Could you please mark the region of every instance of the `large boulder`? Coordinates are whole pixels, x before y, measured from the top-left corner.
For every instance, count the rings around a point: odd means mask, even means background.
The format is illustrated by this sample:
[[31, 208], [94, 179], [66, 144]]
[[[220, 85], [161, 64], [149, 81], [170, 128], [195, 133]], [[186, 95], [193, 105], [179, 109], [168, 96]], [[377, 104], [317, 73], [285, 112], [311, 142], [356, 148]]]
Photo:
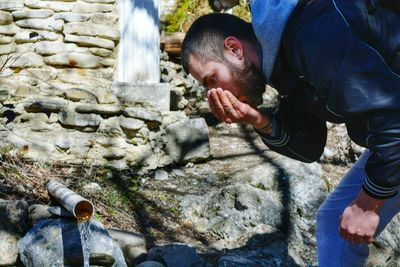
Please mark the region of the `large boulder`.
[[81, 241], [86, 238], [84, 233], [80, 233], [85, 226], [79, 226], [76, 220], [60, 219], [45, 219], [38, 222], [18, 243], [18, 247], [21, 258], [24, 265], [29, 267], [38, 266], [55, 266], [78, 265], [83, 263], [83, 252], [86, 245], [89, 245], [89, 261], [91, 265], [106, 266], [127, 266], [124, 260], [123, 253], [115, 241], [111, 238], [102, 224], [95, 220], [91, 220], [86, 235], [89, 235], [87, 244]]
[[207, 159], [210, 155], [209, 134], [207, 124], [203, 118], [197, 118], [195, 119], [191, 119], [181, 120], [171, 124], [166, 127], [167, 138], [166, 149], [168, 154], [171, 155], [176, 163], [194, 162]]
[[0, 227], [0, 266], [8, 266], [15, 265], [17, 262], [18, 252], [17, 243], [20, 238], [22, 238], [29, 228], [28, 208], [28, 204], [24, 201], [9, 201], [0, 199], [0, 216], [1, 220]]

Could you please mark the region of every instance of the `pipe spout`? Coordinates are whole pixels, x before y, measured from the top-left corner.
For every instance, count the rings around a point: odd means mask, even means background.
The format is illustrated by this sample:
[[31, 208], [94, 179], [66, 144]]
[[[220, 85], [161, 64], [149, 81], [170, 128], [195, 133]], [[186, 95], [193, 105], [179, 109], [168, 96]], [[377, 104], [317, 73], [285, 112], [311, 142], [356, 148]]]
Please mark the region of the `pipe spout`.
[[58, 202], [70, 212], [80, 221], [86, 221], [91, 219], [94, 213], [94, 207], [92, 203], [88, 200], [77, 194], [62, 184], [54, 180], [50, 180], [47, 184], [47, 188], [50, 195], [54, 197]]

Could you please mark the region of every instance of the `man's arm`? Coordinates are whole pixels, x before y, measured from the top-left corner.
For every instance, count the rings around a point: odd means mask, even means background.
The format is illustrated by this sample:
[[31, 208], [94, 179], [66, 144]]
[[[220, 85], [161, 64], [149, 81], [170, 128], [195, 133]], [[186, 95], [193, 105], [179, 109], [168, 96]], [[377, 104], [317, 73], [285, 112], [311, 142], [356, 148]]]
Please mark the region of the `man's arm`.
[[299, 106], [292, 102], [283, 99], [276, 114], [262, 112], [258, 109], [240, 101], [228, 91], [218, 88], [208, 90], [208, 98], [211, 110], [219, 119], [228, 123], [236, 122], [237, 123], [246, 123], [252, 125], [260, 136], [265, 144], [272, 150], [288, 157], [305, 162], [312, 162], [318, 160], [322, 154], [326, 141], [327, 130], [325, 122], [313, 116]]

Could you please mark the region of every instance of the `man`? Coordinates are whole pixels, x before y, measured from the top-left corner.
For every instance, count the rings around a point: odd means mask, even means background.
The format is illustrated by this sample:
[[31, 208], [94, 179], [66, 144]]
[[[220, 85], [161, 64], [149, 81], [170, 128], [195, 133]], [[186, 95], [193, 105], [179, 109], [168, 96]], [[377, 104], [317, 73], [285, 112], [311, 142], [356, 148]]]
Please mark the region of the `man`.
[[[318, 210], [317, 217], [317, 250], [319, 266], [364, 266], [368, 255], [368, 246], [400, 210], [400, 197], [398, 193], [400, 182], [400, 1], [370, 0], [280, 0], [250, 0], [252, 24], [247, 23], [231, 15], [225, 14], [212, 14], [204, 16], [195, 21], [189, 30], [182, 45], [181, 59], [184, 69], [209, 89], [207, 95], [211, 110], [219, 119], [228, 123], [238, 122], [251, 124], [267, 146], [272, 150], [292, 158], [306, 162], [316, 161], [321, 157], [326, 140], [326, 121], [346, 124], [350, 138], [358, 144], [367, 148], [352, 168]], [[276, 113], [263, 113], [256, 106], [260, 104], [266, 83], [277, 89], [280, 95], [280, 105]]]

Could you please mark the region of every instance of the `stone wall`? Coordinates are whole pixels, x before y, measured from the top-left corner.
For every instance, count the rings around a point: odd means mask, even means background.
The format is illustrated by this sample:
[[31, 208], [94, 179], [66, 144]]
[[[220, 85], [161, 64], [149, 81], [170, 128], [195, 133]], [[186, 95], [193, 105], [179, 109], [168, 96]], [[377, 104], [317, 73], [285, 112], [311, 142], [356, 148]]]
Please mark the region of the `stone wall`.
[[[34, 160], [58, 160], [70, 162], [79, 162], [83, 160], [100, 164], [109, 164], [117, 168], [125, 168], [138, 165], [153, 168], [172, 163], [173, 157], [165, 154], [165, 127], [178, 120], [186, 120], [186, 115], [182, 112], [162, 112], [145, 102], [126, 106], [113, 93], [113, 83], [116, 73], [116, 58], [119, 40], [117, 0], [18, 0], [14, 1], [0, 0], [0, 144]], [[203, 157], [207, 157], [208, 152], [204, 151]]]

